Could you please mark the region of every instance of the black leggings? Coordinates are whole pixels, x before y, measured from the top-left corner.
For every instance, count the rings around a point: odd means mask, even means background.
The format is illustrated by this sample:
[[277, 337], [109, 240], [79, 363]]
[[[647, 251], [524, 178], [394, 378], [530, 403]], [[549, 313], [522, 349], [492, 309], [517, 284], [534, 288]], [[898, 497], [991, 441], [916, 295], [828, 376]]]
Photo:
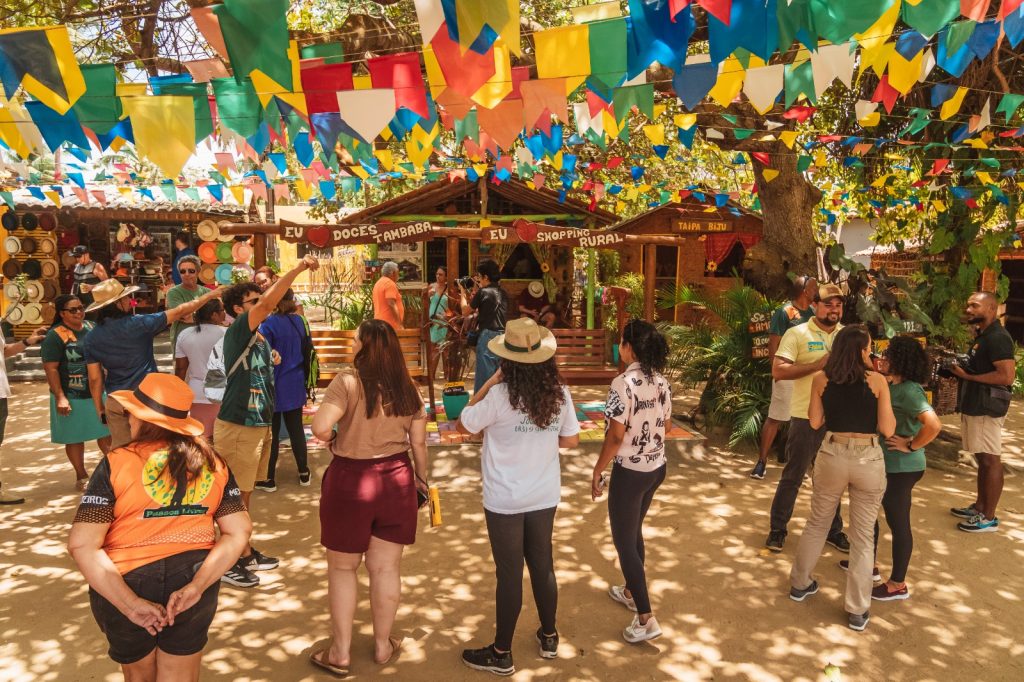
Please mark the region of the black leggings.
[[308, 472], [307, 455], [307, 448], [302, 420], [302, 407], [290, 411], [274, 413], [272, 423], [272, 436], [271, 451], [268, 468], [268, 480], [274, 480], [279, 452], [281, 423], [283, 421], [288, 433], [291, 447], [299, 473]]
[[554, 571], [551, 540], [556, 507], [518, 514], [500, 514], [485, 510], [486, 523], [496, 570], [496, 630], [494, 646], [501, 651], [511, 650], [513, 636], [522, 605], [522, 584], [524, 559], [529, 571], [535, 601], [544, 633], [553, 635], [556, 631], [557, 587]]
[[[889, 580], [896, 583], [904, 583], [913, 549], [913, 537], [910, 519], [910, 514], [913, 488], [923, 477], [924, 471], [917, 472], [887, 473], [887, 485], [882, 502], [886, 520], [892, 534], [892, 568]], [[879, 533], [879, 526], [876, 520], [875, 527], [875, 550], [876, 558]]]
[[655, 492], [666, 477], [666, 465], [649, 472], [632, 471], [616, 463], [613, 467], [609, 489], [608, 510], [613, 542], [617, 551], [626, 586], [632, 597], [640, 614], [652, 613], [647, 586], [644, 563], [645, 559], [645, 548], [642, 530], [643, 522], [651, 504]]

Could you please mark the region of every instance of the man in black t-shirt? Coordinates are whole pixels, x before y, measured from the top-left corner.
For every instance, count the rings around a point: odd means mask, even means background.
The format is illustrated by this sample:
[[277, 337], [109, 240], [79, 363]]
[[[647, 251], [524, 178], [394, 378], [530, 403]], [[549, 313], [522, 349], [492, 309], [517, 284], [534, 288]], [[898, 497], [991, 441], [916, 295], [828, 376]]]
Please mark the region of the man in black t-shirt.
[[498, 370], [500, 360], [487, 349], [487, 343], [493, 338], [504, 332], [508, 307], [508, 294], [498, 285], [502, 274], [494, 260], [482, 260], [477, 266], [475, 279], [478, 285], [470, 301], [467, 303], [467, 290], [460, 284], [460, 303], [463, 316], [476, 312], [479, 333], [476, 349], [476, 362], [474, 382], [474, 393]]
[[977, 336], [968, 354], [968, 361], [964, 367], [955, 367], [950, 371], [961, 380], [960, 405], [963, 448], [975, 454], [978, 465], [977, 499], [973, 504], [964, 508], [952, 508], [951, 513], [966, 520], [957, 524], [959, 529], [968, 532], [995, 532], [1000, 524], [994, 513], [1003, 488], [1003, 468], [1000, 460], [1002, 427], [1009, 404], [1010, 390], [1015, 378], [1014, 346], [1012, 338], [997, 319], [998, 301], [992, 293], [978, 292], [970, 296], [965, 310], [970, 324], [976, 327]]

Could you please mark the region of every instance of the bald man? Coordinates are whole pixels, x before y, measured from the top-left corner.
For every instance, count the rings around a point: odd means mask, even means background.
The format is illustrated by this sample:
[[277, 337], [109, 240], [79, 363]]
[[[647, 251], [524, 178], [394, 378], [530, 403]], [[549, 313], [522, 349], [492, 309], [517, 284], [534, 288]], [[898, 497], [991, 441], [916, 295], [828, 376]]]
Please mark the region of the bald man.
[[976, 533], [997, 531], [999, 523], [995, 514], [997, 504], [1003, 488], [1003, 468], [1000, 460], [1002, 427], [1010, 403], [1010, 390], [1015, 378], [1014, 344], [1012, 338], [997, 319], [998, 300], [992, 293], [978, 292], [969, 297], [965, 310], [968, 323], [976, 329], [976, 339], [968, 354], [968, 360], [964, 367], [955, 367], [950, 371], [962, 381], [960, 403], [963, 449], [974, 453], [978, 466], [977, 498], [973, 504], [964, 508], [951, 508], [952, 514], [965, 519], [956, 526], [962, 531]]

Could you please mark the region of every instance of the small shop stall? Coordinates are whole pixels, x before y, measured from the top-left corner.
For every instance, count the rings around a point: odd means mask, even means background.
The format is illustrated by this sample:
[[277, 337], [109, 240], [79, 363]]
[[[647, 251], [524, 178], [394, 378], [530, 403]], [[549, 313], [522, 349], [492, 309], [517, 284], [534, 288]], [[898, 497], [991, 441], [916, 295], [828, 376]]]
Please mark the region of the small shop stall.
[[[720, 292], [731, 288], [737, 280], [734, 274], [741, 267], [747, 250], [760, 241], [763, 233], [763, 221], [759, 216], [732, 202], [709, 211], [707, 206], [692, 196], [679, 201], [668, 203], [611, 226], [610, 231], [624, 235], [653, 238], [648, 240], [634, 240], [620, 248], [622, 272], [641, 272], [645, 278], [645, 317], [680, 323], [692, 322], [694, 313], [682, 305], [672, 309], [658, 310], [655, 305], [656, 290], [671, 289], [684, 285], [701, 288], [709, 292]], [[657, 237], [675, 237], [658, 241]]]

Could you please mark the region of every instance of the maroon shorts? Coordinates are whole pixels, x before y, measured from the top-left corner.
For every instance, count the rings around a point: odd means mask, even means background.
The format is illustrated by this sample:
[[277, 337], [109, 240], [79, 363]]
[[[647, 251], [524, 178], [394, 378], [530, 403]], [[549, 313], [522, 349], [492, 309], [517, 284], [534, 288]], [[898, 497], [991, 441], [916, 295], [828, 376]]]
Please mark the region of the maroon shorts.
[[381, 458], [369, 459], [356, 459], [334, 456], [323, 478], [320, 504], [321, 544], [329, 550], [346, 553], [363, 553], [368, 550], [371, 535], [395, 544], [410, 545], [415, 542], [417, 522], [417, 503], [413, 469], [407, 452]]

